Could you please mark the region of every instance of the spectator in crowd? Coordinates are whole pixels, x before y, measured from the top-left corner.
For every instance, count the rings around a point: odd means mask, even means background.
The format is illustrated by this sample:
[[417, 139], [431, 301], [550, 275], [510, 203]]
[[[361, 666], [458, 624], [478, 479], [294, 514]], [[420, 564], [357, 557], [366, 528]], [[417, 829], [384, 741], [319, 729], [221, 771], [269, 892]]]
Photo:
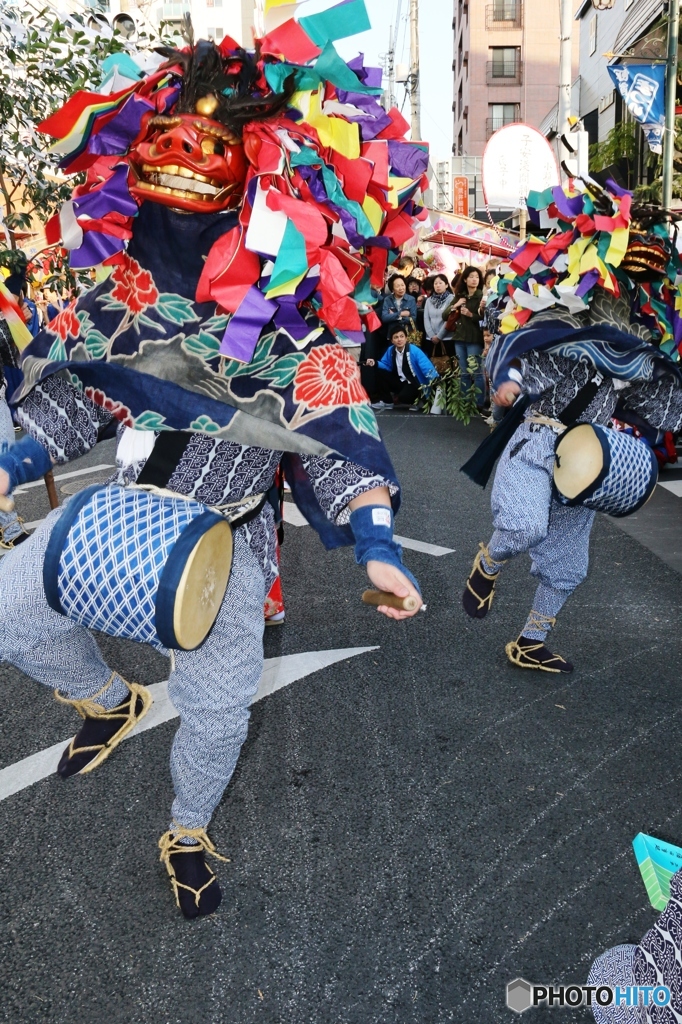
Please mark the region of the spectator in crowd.
[[[378, 368], [385, 376], [387, 387], [393, 401], [393, 408], [411, 408], [418, 412], [418, 406], [414, 404], [418, 400], [420, 393], [420, 386], [430, 383], [438, 377], [436, 369], [420, 348], [408, 344], [406, 325], [395, 321], [388, 329], [390, 345], [383, 357], [377, 364]], [[373, 408], [385, 408], [386, 404], [382, 402], [373, 404]], [[375, 365], [373, 360], [369, 363]]]
[[406, 280], [407, 294], [412, 296], [415, 300], [417, 305], [417, 311], [416, 326], [418, 331], [424, 334], [424, 316], [423, 309], [427, 294], [423, 293], [421, 281], [412, 275]]
[[409, 321], [412, 320], [416, 325], [417, 313], [417, 305], [413, 296], [407, 294], [406, 280], [399, 275], [395, 275], [388, 281], [389, 292], [384, 299], [380, 318], [385, 327], [400, 322], [409, 330]]
[[453, 297], [447, 277], [443, 274], [437, 274], [432, 279], [433, 292], [426, 300], [424, 306], [424, 316], [425, 350], [427, 355], [433, 355], [435, 347], [441, 352], [441, 342], [445, 343], [445, 351], [447, 355], [454, 355], [452, 343], [453, 335], [446, 327], [447, 312], [453, 301]]
[[[486, 389], [482, 361], [484, 341], [480, 321], [480, 309], [483, 296], [483, 277], [478, 267], [466, 266], [460, 275], [451, 311], [459, 308], [461, 315], [454, 332], [455, 352], [460, 370], [463, 394], [467, 394], [473, 385], [478, 390], [477, 404], [480, 410], [486, 405]], [[476, 367], [473, 376], [469, 370], [469, 359], [475, 360]]]

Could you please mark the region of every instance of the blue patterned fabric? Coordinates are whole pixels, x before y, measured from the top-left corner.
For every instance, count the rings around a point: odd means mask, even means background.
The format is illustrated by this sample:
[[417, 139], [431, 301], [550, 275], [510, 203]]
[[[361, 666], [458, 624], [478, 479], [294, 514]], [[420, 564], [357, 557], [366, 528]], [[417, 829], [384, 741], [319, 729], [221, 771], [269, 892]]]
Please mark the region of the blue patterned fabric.
[[[196, 302], [196, 287], [213, 243], [236, 224], [233, 214], [179, 214], [158, 203], [143, 203], [133, 225], [133, 239], [108, 278], [79, 298], [77, 304], [63, 311], [25, 350], [22, 357], [23, 385], [11, 398], [19, 406], [40, 382], [62, 370], [85, 395], [120, 421], [139, 430], [178, 430], [209, 434], [213, 438], [287, 453], [292, 477], [301, 455], [338, 458], [359, 465], [393, 485], [398, 482], [367, 396], [362, 387], [357, 364], [320, 320], [309, 301], [296, 308], [296, 323], [306, 336], [297, 341], [285, 330], [266, 324], [249, 365], [220, 356], [220, 346], [231, 316], [219, 313], [214, 302]], [[332, 524], [319, 511], [313, 490], [304, 472], [294, 489], [294, 499], [329, 548], [353, 542], [350, 529]], [[396, 485], [393, 506], [399, 508], [399, 494]]]
[[487, 367], [495, 388], [508, 379], [511, 364], [531, 350], [544, 351], [579, 362], [586, 363], [606, 376], [628, 381], [641, 380], [655, 380], [666, 374], [672, 374], [678, 381], [682, 380], [679, 370], [672, 359], [649, 343], [610, 324], [594, 324], [578, 329], [572, 323], [557, 317], [539, 322], [533, 320], [529, 326], [509, 334], [498, 336], [488, 355]]
[[[65, 515], [45, 558], [45, 578], [48, 600], [53, 607], [48, 579], [56, 569], [58, 601], [64, 614], [78, 623], [107, 634], [147, 643], [161, 650], [165, 648], [157, 633], [172, 631], [172, 624], [158, 624], [156, 604], [161, 575], [183, 530], [206, 512], [206, 507], [194, 501], [162, 497], [142, 491], [111, 486], [89, 489], [66, 506]], [[207, 526], [214, 526], [214, 517], [209, 516]], [[62, 535], [68, 529], [62, 547]]]
[[[589, 986], [631, 987], [637, 984], [634, 975], [634, 964], [637, 947], [633, 945], [621, 945], [609, 949], [593, 963], [587, 981]], [[643, 1006], [633, 1007], [600, 1007], [593, 1004], [592, 1010], [596, 1024], [647, 1024], [647, 1015]]]
[[[623, 517], [634, 513], [647, 501], [655, 488], [658, 476], [658, 464], [652, 449], [645, 443], [627, 434], [595, 424], [591, 427], [599, 437], [604, 455], [604, 477], [578, 499], [570, 500], [557, 491], [557, 500], [565, 505], [581, 505], [615, 517]], [[558, 450], [557, 459], [561, 457]]]

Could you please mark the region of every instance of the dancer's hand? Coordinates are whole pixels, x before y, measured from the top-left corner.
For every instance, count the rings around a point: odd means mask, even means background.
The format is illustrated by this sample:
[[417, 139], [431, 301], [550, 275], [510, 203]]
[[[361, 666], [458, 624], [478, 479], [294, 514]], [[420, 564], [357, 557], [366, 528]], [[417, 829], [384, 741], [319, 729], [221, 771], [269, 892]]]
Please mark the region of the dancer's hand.
[[368, 577], [376, 589], [393, 594], [402, 598], [410, 596], [417, 598], [418, 602], [417, 610], [411, 612], [383, 606], [378, 606], [378, 611], [390, 618], [400, 620], [411, 618], [418, 614], [423, 602], [422, 597], [405, 575], [392, 565], [376, 560], [369, 560], [366, 566]]
[[507, 381], [493, 394], [493, 400], [496, 405], [503, 407], [509, 407], [513, 406], [516, 400], [521, 393], [521, 386], [517, 383], [513, 381]]
[[10, 479], [8, 473], [4, 469], [0, 469], [0, 497], [8, 494], [10, 490]]

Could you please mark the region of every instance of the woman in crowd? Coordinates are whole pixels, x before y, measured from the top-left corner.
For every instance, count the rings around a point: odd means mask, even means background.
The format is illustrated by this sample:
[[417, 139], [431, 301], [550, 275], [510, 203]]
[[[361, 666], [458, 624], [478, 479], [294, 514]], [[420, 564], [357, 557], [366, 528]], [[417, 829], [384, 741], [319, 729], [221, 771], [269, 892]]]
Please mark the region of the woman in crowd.
[[[486, 392], [482, 361], [484, 341], [480, 321], [480, 309], [483, 296], [483, 277], [480, 270], [472, 266], [468, 266], [463, 269], [456, 287], [455, 300], [449, 312], [459, 309], [461, 314], [454, 333], [455, 352], [460, 369], [463, 393], [467, 394], [473, 384], [477, 390], [477, 406], [482, 409], [486, 403]], [[469, 359], [475, 360], [476, 367], [472, 376], [469, 369]]]
[[446, 321], [447, 317], [447, 312], [453, 302], [453, 297], [447, 277], [443, 274], [437, 274], [432, 278], [433, 292], [426, 300], [424, 306], [424, 323], [425, 343], [424, 347], [427, 355], [432, 355], [437, 348], [436, 354], [440, 354], [441, 348], [440, 343], [444, 341], [446, 354], [454, 355], [452, 344], [453, 333], [447, 329]]
[[404, 324], [408, 331], [410, 328], [410, 319], [416, 324], [417, 316], [417, 306], [415, 298], [407, 293], [406, 279], [396, 274], [388, 282], [389, 292], [384, 299], [380, 318], [386, 329], [392, 324], [399, 322]]

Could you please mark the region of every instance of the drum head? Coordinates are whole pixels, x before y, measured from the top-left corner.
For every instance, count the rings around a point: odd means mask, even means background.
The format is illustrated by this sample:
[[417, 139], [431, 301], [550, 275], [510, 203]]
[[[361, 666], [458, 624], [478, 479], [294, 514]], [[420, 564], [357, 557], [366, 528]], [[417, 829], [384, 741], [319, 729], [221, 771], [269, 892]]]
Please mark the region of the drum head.
[[582, 494], [598, 480], [604, 469], [604, 454], [601, 442], [596, 432], [590, 424], [582, 424], [570, 429], [559, 441], [556, 448], [556, 459], [554, 471], [554, 482], [559, 493], [570, 501]]
[[203, 534], [187, 559], [176, 593], [173, 616], [173, 625], [178, 647], [185, 650], [194, 650], [205, 640], [217, 616], [227, 588], [231, 568], [233, 548], [232, 530], [226, 520], [217, 523]]

